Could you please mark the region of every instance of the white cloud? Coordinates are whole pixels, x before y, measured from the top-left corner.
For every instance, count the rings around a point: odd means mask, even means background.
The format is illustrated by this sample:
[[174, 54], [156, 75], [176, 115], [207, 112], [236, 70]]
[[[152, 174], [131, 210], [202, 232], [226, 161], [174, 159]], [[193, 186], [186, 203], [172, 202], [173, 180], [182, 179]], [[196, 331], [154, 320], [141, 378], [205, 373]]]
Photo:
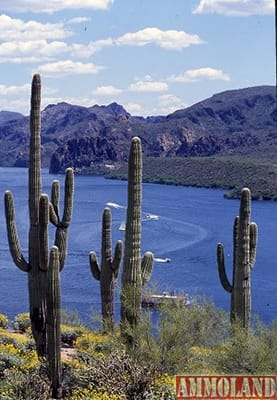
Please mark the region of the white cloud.
[[69, 24], [81, 24], [85, 22], [87, 22], [91, 20], [91, 18], [85, 17], [76, 17], [74, 18], [73, 18], [67, 21], [66, 23]]
[[154, 106], [148, 106], [137, 103], [130, 102], [123, 106], [131, 115], [144, 116], [144, 117], [156, 115], [167, 115], [177, 110], [177, 109], [181, 109], [187, 107], [187, 104], [179, 97], [173, 94], [166, 94], [158, 96], [155, 100]]
[[0, 62], [23, 63], [31, 63], [49, 59], [50, 57], [59, 56], [69, 51], [66, 43], [59, 41], [53, 41], [49, 43], [45, 40], [36, 40], [32, 41], [22, 41], [5, 42], [0, 44]]
[[159, 95], [158, 100], [156, 106], [152, 111], [152, 115], [167, 115], [177, 110], [177, 109], [181, 109], [187, 107], [187, 104], [179, 97], [175, 95], [171, 94], [165, 94], [160, 96]]
[[[111, 38], [100, 40], [92, 41], [86, 44], [76, 43], [69, 44], [64, 41], [60, 40], [73, 35], [73, 32], [66, 29], [64, 23], [58, 23], [54, 24], [48, 23], [42, 23], [34, 21], [25, 21], [2, 14], [0, 17], [0, 62], [23, 63], [32, 63], [40, 61], [46, 61], [50, 58], [61, 56], [67, 53], [72, 57], [81, 58], [88, 58], [106, 46], [110, 46], [114, 44]], [[68, 21], [74, 23], [79, 23], [89, 20], [85, 16]]]
[[[31, 84], [27, 83], [19, 86], [13, 85], [9, 86], [0, 84], [0, 109], [5, 110], [16, 111], [21, 113], [25, 115], [28, 115], [30, 111], [30, 102]], [[53, 97], [48, 97], [54, 95], [58, 90], [43, 85], [42, 90], [42, 108], [46, 106], [46, 105], [50, 103], [49, 99], [53, 99]], [[63, 101], [61, 98], [57, 101]]]
[[208, 67], [204, 68], [201, 68], [192, 70], [188, 70], [183, 73], [184, 74], [174, 75], [170, 76], [167, 80], [167, 81], [172, 82], [187, 83], [185, 82], [195, 82], [201, 80], [218, 80], [229, 81], [230, 77], [225, 73], [221, 70], [216, 69]]
[[103, 67], [95, 65], [94, 63], [89, 63], [75, 62], [71, 60], [64, 60], [66, 61], [61, 61], [45, 64], [38, 67], [37, 71], [47, 77], [61, 77], [66, 75], [87, 74], [94, 74], [99, 72]]
[[47, 13], [51, 13], [67, 9], [108, 9], [112, 5], [114, 0], [49, 0], [45, 1], [31, 0], [13, 0], [5, 3], [5, 9], [9, 11], [22, 12]]
[[1, 98], [0, 96], [0, 110], [10, 111], [14, 111], [27, 115], [29, 114], [30, 105], [30, 101], [22, 98], [13, 99]]
[[164, 31], [154, 27], [150, 27], [133, 33], [127, 33], [120, 37], [115, 40], [115, 44], [122, 46], [122, 45], [135, 46], [144, 46], [150, 44], [154, 44], [162, 48], [169, 50], [181, 50], [194, 44], [201, 44], [206, 43], [200, 39], [198, 35], [194, 34], [189, 34], [183, 31], [170, 30]]
[[129, 85], [128, 88], [129, 91], [140, 92], [156, 92], [167, 91], [168, 89], [168, 84], [164, 82], [150, 80], [149, 77], [145, 77], [145, 79], [144, 80], [140, 80], [136, 82]]
[[81, 57], [86, 58], [90, 57], [94, 54], [99, 51], [104, 47], [110, 46], [113, 44], [113, 40], [109, 38], [108, 39], [98, 40], [99, 41], [90, 42], [87, 44], [78, 44], [76, 43], [71, 45], [71, 55], [75, 57]]
[[222, 14], [228, 16], [242, 16], [259, 15], [268, 15], [274, 13], [274, 0], [200, 0], [200, 2], [196, 9], [193, 12], [197, 14], [208, 13], [213, 13]]
[[0, 39], [9, 41], [18, 40], [22, 41], [29, 40], [50, 39], [62, 39], [72, 35], [72, 31], [65, 30], [64, 25], [61, 23], [52, 24], [54, 23], [45, 23], [45, 24], [35, 21], [30, 20], [26, 22], [20, 19], [14, 19], [7, 15], [3, 14], [0, 17]]
[[122, 90], [113, 86], [100, 86], [91, 92], [95, 95], [100, 96], [111, 96], [120, 94], [122, 91]]
[[[67, 29], [65, 25], [69, 23], [74, 24], [86, 22], [89, 18], [85, 17], [76, 17], [66, 22], [54, 23], [43, 23], [32, 20], [26, 21], [3, 14], [0, 17], [0, 63], [9, 62], [16, 64], [25, 63], [33, 63], [49, 61], [56, 61], [58, 57], [65, 56], [78, 59], [91, 57], [105, 47], [130, 45], [137, 46], [141, 46], [152, 43], [163, 48], [174, 50], [179, 50], [192, 44], [198, 44], [203, 43], [197, 35], [190, 35], [182, 31], [162, 31], [156, 28], [147, 28], [134, 33], [128, 33], [118, 38], [109, 38], [92, 41], [85, 43], [69, 43], [64, 40], [62, 40], [74, 35], [73, 31]], [[165, 84], [154, 85], [154, 83], [149, 83], [145, 89], [137, 84], [133, 90], [165, 90]]]
[[42, 97], [42, 103], [41, 108], [44, 109], [47, 105], [52, 104], [57, 104], [63, 102], [65, 102], [69, 104], [87, 107], [89, 107], [95, 104], [96, 104], [96, 100], [91, 98], [92, 97], [81, 97], [75, 96], [69, 97], [65, 96], [61, 97], [53, 97], [48, 96], [50, 97]]
[[131, 115], [140, 116], [143, 114], [143, 110], [141, 105], [137, 103], [128, 102], [124, 107]]
[[29, 93], [31, 85], [30, 84], [26, 84], [19, 86], [12, 85], [10, 86], [0, 84], [0, 96], [12, 96], [16, 95], [17, 96], [23, 93]]

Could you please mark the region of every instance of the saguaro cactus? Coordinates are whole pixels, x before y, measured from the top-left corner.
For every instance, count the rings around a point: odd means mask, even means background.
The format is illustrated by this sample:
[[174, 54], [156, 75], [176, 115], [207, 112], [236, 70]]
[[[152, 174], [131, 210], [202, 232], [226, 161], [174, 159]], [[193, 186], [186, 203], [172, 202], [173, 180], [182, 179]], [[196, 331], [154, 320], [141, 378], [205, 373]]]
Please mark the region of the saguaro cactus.
[[51, 202], [46, 210], [44, 216], [40, 215], [41, 181], [41, 138], [40, 134], [41, 130], [40, 104], [41, 100], [41, 82], [40, 77], [37, 73], [33, 78], [32, 84], [30, 126], [29, 188], [29, 214], [30, 218], [29, 237], [29, 257], [28, 262], [24, 257], [21, 250], [15, 222], [15, 211], [12, 193], [9, 191], [5, 191], [5, 208], [8, 239], [10, 249], [12, 257], [16, 265], [22, 270], [28, 273], [29, 301], [32, 330], [36, 344], [38, 355], [42, 356], [46, 354], [46, 324], [47, 310], [46, 299], [48, 256], [49, 252], [48, 247], [48, 236], [46, 232], [49, 218], [56, 228], [55, 244], [59, 249], [60, 269], [63, 268], [66, 255], [67, 243], [67, 229], [71, 220], [73, 199], [74, 181], [72, 168], [66, 171], [65, 187], [64, 210], [62, 219], [60, 218], [58, 209], [59, 195], [59, 181], [54, 181], [52, 187]]
[[52, 398], [62, 398], [62, 379], [61, 356], [61, 301], [60, 280], [59, 251], [57, 246], [53, 246], [50, 253], [47, 294], [47, 308], [48, 312], [47, 317], [47, 337], [48, 341], [47, 346], [47, 357], [48, 361], [50, 378], [52, 386]]
[[102, 232], [101, 255], [101, 267], [99, 266], [96, 253], [92, 251], [89, 255], [89, 259], [91, 271], [95, 279], [100, 281], [100, 285], [102, 308], [103, 329], [105, 333], [113, 330], [114, 320], [114, 289], [118, 276], [119, 269], [122, 253], [122, 241], [117, 241], [113, 258], [112, 256], [112, 246], [111, 223], [111, 212], [109, 208], [105, 208], [103, 213], [102, 222]]
[[141, 261], [141, 211], [142, 189], [142, 166], [141, 143], [139, 137], [133, 137], [131, 144], [128, 165], [128, 198], [126, 224], [124, 254], [121, 290], [121, 325], [123, 328], [127, 321], [131, 328], [135, 327], [140, 318], [141, 308], [141, 290], [142, 284], [146, 283], [150, 278], [153, 266], [153, 254], [147, 251]]
[[240, 208], [239, 216], [235, 218], [233, 230], [233, 280], [232, 285], [229, 281], [226, 272], [224, 258], [224, 251], [223, 244], [219, 243], [217, 247], [217, 255], [219, 275], [221, 283], [224, 289], [231, 294], [231, 308], [230, 313], [231, 321], [239, 320], [244, 328], [249, 328], [251, 309], [251, 281], [250, 283], [251, 271], [254, 266], [256, 254], [257, 238], [257, 225], [253, 222], [250, 223], [251, 201], [251, 191], [247, 188], [243, 188], [241, 193]]

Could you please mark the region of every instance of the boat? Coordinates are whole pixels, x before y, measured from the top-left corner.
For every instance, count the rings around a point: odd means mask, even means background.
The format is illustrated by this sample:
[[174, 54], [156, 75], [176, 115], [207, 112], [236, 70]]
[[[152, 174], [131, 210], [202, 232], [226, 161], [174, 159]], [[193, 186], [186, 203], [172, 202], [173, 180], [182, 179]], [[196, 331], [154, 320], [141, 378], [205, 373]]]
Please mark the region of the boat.
[[146, 213], [146, 218], [149, 219], [154, 220], [158, 220], [160, 217], [159, 216], [154, 214]]
[[160, 263], [167, 263], [171, 262], [171, 259], [166, 257], [167, 258], [154, 258], [154, 261]]
[[121, 231], [125, 231], [126, 229], [126, 225], [124, 221], [120, 224], [119, 229]]
[[178, 295], [164, 291], [160, 294], [148, 294], [146, 293], [142, 295], [142, 307], [146, 307], [155, 308], [168, 303], [172, 302], [180, 304], [187, 306], [191, 304], [190, 303], [189, 295], [186, 293], [182, 295]]

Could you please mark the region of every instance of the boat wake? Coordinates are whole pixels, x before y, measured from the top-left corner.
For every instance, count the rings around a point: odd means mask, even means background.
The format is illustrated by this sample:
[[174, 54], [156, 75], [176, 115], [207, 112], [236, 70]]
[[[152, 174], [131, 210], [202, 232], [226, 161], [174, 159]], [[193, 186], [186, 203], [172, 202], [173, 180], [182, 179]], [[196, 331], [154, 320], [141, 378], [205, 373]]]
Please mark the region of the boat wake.
[[118, 209], [125, 209], [126, 207], [121, 205], [117, 203], [111, 202], [107, 202], [106, 205], [110, 207], [112, 207]]

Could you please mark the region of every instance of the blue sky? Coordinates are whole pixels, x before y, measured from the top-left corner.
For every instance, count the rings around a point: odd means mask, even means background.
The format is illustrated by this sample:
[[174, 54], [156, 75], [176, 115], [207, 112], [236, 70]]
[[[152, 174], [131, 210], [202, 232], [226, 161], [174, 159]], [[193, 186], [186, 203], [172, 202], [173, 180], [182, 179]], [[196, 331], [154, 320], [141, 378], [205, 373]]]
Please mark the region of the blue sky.
[[0, 110], [18, 111], [24, 114], [29, 114], [30, 83], [33, 73], [39, 72], [43, 80], [42, 107], [64, 101], [74, 104], [89, 106], [96, 104], [109, 104], [115, 100], [133, 115], [165, 115], [178, 109], [186, 107], [222, 91], [260, 85], [275, 85], [275, 33], [274, 0], [44, 0], [0, 0]]

